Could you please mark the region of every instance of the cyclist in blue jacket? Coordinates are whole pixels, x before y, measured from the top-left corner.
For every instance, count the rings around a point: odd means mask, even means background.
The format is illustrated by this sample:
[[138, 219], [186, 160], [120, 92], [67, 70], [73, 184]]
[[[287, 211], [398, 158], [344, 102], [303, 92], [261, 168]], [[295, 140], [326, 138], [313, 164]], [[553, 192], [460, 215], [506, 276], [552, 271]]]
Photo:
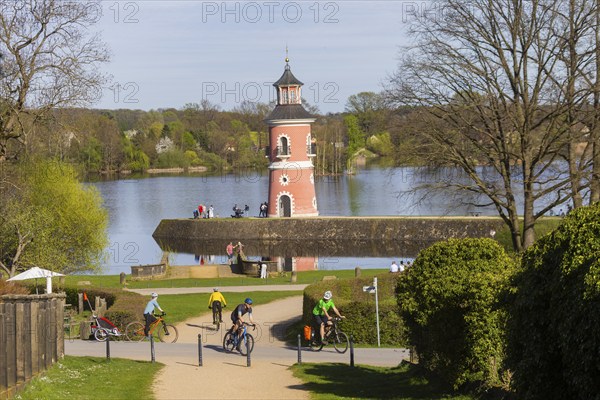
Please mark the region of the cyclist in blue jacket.
[[252, 306], [253, 302], [251, 298], [246, 298], [244, 303], [240, 304], [232, 311], [231, 315], [231, 319], [233, 324], [230, 330], [231, 333], [237, 332], [239, 334], [240, 329], [244, 322], [244, 318], [243, 320], [244, 315], [248, 314], [248, 319], [253, 326], [254, 322], [252, 316]]

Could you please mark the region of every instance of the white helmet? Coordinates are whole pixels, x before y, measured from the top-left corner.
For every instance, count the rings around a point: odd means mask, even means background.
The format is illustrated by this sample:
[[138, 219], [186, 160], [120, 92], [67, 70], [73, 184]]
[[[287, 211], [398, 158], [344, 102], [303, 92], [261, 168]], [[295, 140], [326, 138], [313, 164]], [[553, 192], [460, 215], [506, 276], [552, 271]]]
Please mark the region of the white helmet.
[[219, 291], [219, 288], [218, 287], [214, 287], [213, 290], [215, 292]]
[[159, 295], [155, 292], [154, 291], [151, 295], [152, 298], [157, 298], [158, 296]]
[[326, 291], [324, 294], [323, 298], [326, 300], [328, 300], [332, 298], [332, 294], [331, 291]]

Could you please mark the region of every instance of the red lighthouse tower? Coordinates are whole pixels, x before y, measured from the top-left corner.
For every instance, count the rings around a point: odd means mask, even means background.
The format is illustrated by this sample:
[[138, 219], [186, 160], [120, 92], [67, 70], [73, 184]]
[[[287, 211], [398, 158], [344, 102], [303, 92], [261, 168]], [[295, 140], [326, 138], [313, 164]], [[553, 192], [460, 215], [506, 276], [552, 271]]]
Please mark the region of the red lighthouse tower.
[[303, 107], [301, 103], [301, 89], [302, 83], [291, 72], [287, 56], [284, 73], [274, 84], [277, 91], [277, 106], [266, 119], [269, 129], [270, 150], [269, 151], [270, 169], [268, 217], [303, 217], [318, 216], [318, 212], [314, 182], [314, 168], [312, 160], [315, 155], [314, 146], [311, 135], [311, 124], [316, 120]]

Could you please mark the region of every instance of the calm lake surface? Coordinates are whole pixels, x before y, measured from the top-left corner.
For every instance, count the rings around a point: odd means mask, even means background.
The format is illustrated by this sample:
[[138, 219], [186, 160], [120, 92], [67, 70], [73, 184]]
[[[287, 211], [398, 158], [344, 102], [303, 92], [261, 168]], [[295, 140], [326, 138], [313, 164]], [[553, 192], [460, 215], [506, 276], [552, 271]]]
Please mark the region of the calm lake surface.
[[[132, 176], [124, 179], [98, 181], [89, 183], [97, 188], [101, 194], [109, 214], [109, 224], [108, 231], [110, 242], [103, 267], [103, 274], [131, 273], [130, 266], [135, 265], [159, 263], [163, 252], [151, 236], [161, 219], [191, 218], [193, 210], [200, 204], [214, 206], [216, 217], [229, 218], [234, 204], [250, 206], [249, 216], [258, 216], [260, 203], [267, 200], [268, 184], [268, 175], [254, 172], [237, 175], [189, 175], [141, 177]], [[442, 182], [453, 174], [453, 170], [430, 173], [423, 169], [407, 168], [363, 168], [355, 174], [333, 177], [318, 177], [315, 183], [319, 211], [322, 216], [388, 216], [467, 215], [476, 211], [484, 215], [495, 215], [495, 210], [491, 208], [476, 209], [463, 205], [450, 195], [439, 194], [435, 195], [420, 193], [408, 195], [418, 184]], [[400, 260], [409, 258], [399, 252], [394, 258], [353, 257], [319, 257], [319, 269], [385, 268], [395, 259]], [[199, 256], [208, 262], [225, 263], [224, 249], [215, 249], [213, 255], [176, 254], [170, 259], [173, 265], [197, 265]]]

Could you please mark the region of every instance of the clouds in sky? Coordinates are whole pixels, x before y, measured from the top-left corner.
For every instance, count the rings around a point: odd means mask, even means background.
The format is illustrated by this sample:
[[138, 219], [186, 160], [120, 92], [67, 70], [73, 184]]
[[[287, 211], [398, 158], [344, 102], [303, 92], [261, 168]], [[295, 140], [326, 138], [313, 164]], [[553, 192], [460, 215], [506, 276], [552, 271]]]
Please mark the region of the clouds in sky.
[[290, 65], [297, 78], [304, 82], [303, 95], [307, 101], [318, 106], [321, 112], [342, 112], [348, 96], [363, 91], [380, 91], [387, 75], [395, 70], [401, 45], [406, 45], [407, 10], [422, 5], [403, 1], [259, 1], [255, 2], [167, 1], [102, 1], [103, 15], [96, 27], [111, 50], [113, 60], [103, 68], [114, 77], [112, 85], [104, 90], [102, 99], [95, 108], [130, 108], [149, 109], [179, 107], [206, 99], [225, 109], [231, 109], [244, 100], [268, 102], [274, 93], [271, 84], [283, 74], [286, 45], [289, 50]]

